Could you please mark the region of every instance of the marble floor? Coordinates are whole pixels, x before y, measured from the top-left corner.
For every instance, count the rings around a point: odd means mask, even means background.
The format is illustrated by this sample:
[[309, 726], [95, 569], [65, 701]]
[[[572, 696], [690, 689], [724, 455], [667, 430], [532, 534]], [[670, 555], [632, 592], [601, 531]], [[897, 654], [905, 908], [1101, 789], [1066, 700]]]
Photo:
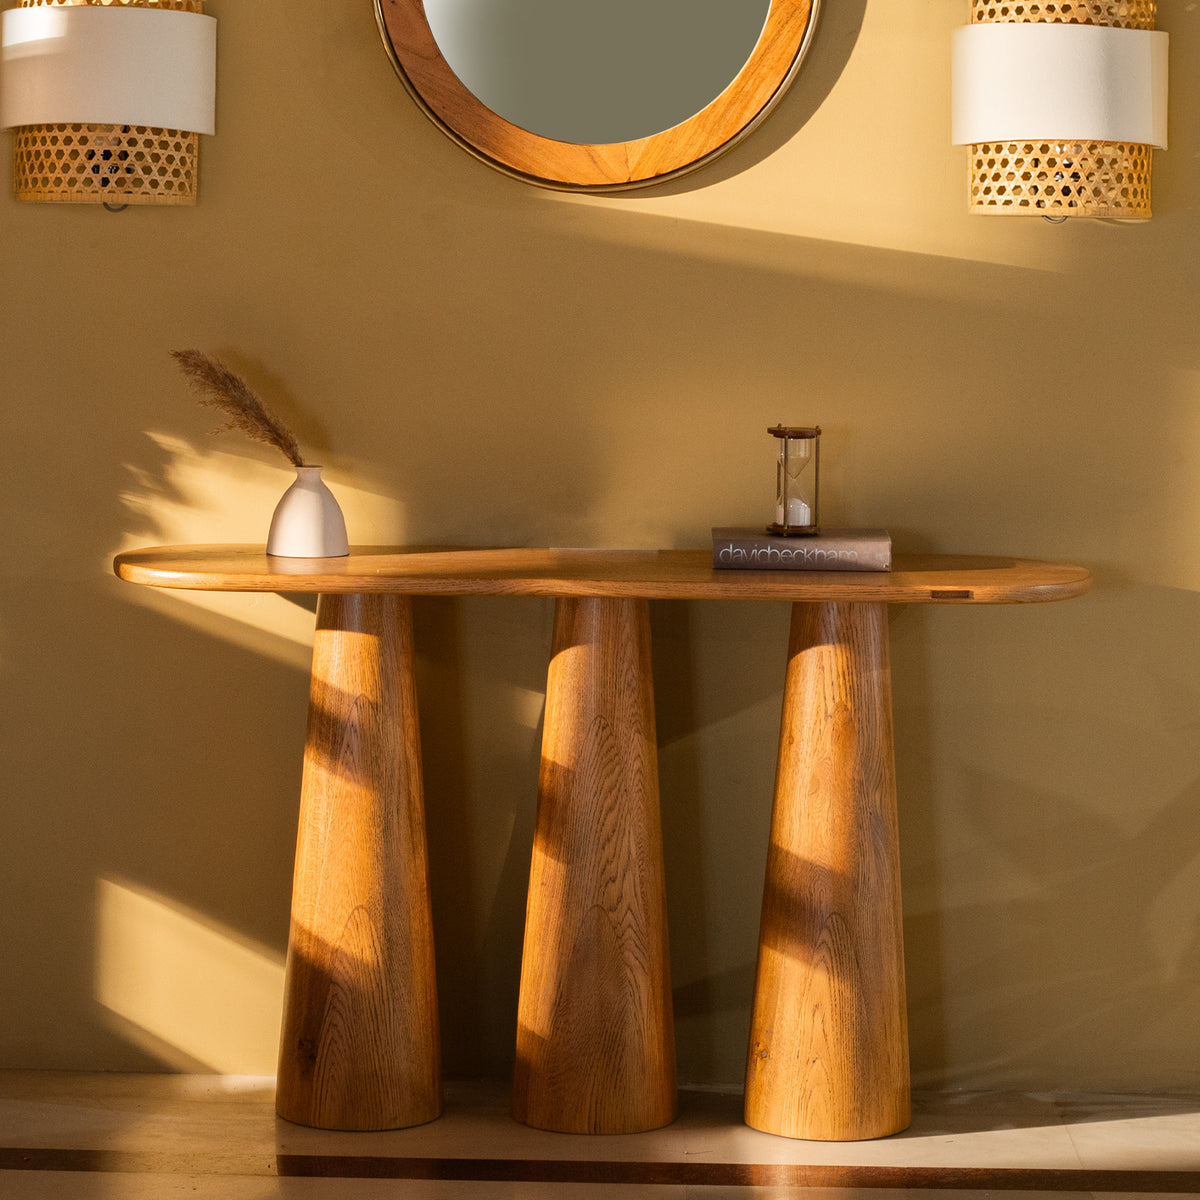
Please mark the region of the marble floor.
[[910, 1130], [883, 1140], [837, 1144], [794, 1141], [752, 1131], [741, 1124], [739, 1096], [685, 1091], [679, 1120], [663, 1131], [629, 1136], [578, 1137], [526, 1129], [507, 1116], [505, 1089], [489, 1085], [448, 1085], [445, 1115], [427, 1126], [385, 1133], [328, 1133], [291, 1125], [274, 1118], [272, 1080], [210, 1076], [82, 1075], [46, 1072], [0, 1072], [0, 1199], [5, 1200], [148, 1200], [183, 1196], [202, 1200], [344, 1200], [457, 1200], [715, 1200], [802, 1196], [810, 1200], [886, 1200], [901, 1193], [944, 1197], [1128, 1197], [1200, 1195], [1200, 1096], [1086, 1096], [983, 1093], [919, 1093]]

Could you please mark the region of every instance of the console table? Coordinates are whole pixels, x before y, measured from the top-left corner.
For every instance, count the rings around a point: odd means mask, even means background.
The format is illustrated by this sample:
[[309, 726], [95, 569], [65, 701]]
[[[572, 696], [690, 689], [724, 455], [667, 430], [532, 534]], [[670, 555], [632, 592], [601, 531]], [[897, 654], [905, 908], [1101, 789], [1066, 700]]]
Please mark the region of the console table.
[[445, 550], [358, 548], [342, 559], [268, 559], [260, 547], [218, 546], [157, 547], [118, 555], [114, 570], [126, 581], [166, 589], [319, 593], [289, 943], [276, 1109], [286, 1120], [332, 1129], [390, 1129], [433, 1119], [441, 1111], [439, 1045], [412, 644], [411, 595], [536, 595], [556, 598], [520, 990], [513, 1113], [529, 1125], [572, 1132], [627, 1133], [667, 1124], [677, 1112], [647, 601], [654, 599], [787, 600], [793, 609], [746, 1081], [745, 1119], [753, 1127], [793, 1137], [844, 1140], [887, 1135], [909, 1124], [909, 1077], [886, 605], [896, 603], [1023, 603], [1069, 599], [1087, 590], [1090, 575], [1082, 567], [1004, 558], [899, 555], [890, 573], [713, 570], [709, 551]]

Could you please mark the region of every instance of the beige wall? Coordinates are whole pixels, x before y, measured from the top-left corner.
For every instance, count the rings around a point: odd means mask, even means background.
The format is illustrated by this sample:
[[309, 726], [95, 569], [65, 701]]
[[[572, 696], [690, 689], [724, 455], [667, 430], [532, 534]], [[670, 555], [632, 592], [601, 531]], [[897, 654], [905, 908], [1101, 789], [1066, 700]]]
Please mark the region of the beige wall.
[[[888, 525], [899, 548], [1067, 557], [1094, 569], [1095, 592], [1068, 605], [894, 610], [892, 627], [913, 1070], [918, 1083], [971, 1087], [1198, 1089], [1200, 1082], [1200, 246], [1197, 110], [1200, 10], [1186, 0], [1163, 0], [1159, 25], [1173, 33], [1172, 149], [1156, 156], [1156, 218], [1142, 227], [973, 218], [964, 211], [964, 151], [947, 146], [947, 42], [966, 0], [830, 0], [809, 63], [768, 124], [716, 166], [670, 188], [602, 200], [537, 191], [485, 169], [427, 124], [391, 73], [366, 0], [210, 0], [221, 23], [219, 135], [205, 140], [201, 202], [195, 210], [104, 212], [0, 201], [5, 452], [0, 600], [0, 1064], [17, 1066], [269, 1070], [274, 1057], [312, 613], [282, 598], [158, 595], [115, 582], [107, 564], [120, 547], [174, 541], [259, 541], [287, 475], [266, 452], [211, 430], [166, 357], [177, 346], [204, 347], [244, 371], [326, 463], [357, 541], [703, 546], [711, 524], [763, 521], [769, 501], [769, 423], [821, 423], [828, 522]], [[732, 1084], [741, 1080], [788, 616], [786, 605], [661, 604], [653, 615], [680, 1069], [685, 1081]], [[509, 1069], [550, 607], [540, 600], [418, 603], [419, 670], [447, 1071], [503, 1075]]]

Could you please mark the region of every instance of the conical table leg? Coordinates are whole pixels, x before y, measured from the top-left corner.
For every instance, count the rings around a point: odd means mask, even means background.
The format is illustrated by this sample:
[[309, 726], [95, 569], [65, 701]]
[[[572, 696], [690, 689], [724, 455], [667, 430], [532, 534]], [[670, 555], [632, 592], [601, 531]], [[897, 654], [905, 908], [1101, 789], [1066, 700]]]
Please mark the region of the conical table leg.
[[911, 1119], [896, 796], [886, 605], [869, 603], [794, 604], [746, 1080], [745, 1119], [754, 1128], [799, 1139], [850, 1140], [885, 1136], [905, 1128]]
[[342, 1130], [391, 1129], [430, 1121], [441, 1111], [439, 1036], [415, 688], [413, 683], [411, 609], [407, 596], [332, 594], [320, 598], [314, 647], [277, 1090], [278, 1115], [303, 1125]]
[[515, 1118], [534, 1127], [575, 1133], [628, 1133], [660, 1127], [676, 1117], [677, 1101], [647, 602], [633, 599], [587, 598], [558, 600], [545, 715], [537, 817], [522, 964], [513, 1106]]

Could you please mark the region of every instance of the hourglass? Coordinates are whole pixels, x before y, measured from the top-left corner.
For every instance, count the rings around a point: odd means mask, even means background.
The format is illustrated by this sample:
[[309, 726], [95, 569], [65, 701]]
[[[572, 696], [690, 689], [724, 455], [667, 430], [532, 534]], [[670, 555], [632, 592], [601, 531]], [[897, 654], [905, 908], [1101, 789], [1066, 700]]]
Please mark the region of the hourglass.
[[775, 426], [767, 430], [776, 440], [776, 493], [775, 522], [767, 526], [768, 533], [785, 536], [813, 536], [819, 533], [818, 497], [819, 483], [819, 440], [821, 431], [819, 427], [795, 427]]

